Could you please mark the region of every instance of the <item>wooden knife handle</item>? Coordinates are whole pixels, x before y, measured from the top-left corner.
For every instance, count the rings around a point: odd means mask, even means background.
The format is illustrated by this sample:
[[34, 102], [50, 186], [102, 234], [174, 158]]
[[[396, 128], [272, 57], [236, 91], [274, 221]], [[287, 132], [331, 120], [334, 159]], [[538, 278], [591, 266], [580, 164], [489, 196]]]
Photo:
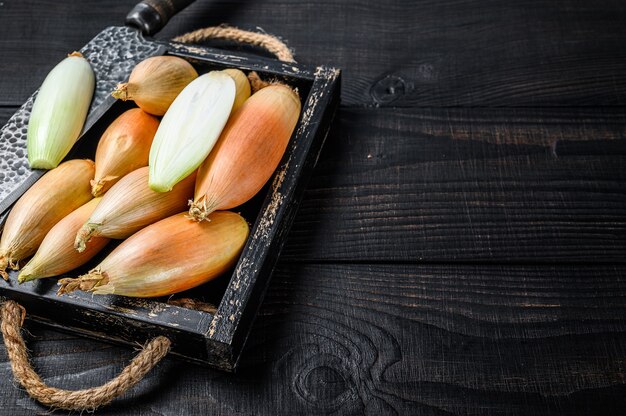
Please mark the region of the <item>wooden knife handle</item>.
[[126, 24], [140, 29], [144, 35], [153, 35], [163, 28], [168, 21], [177, 13], [193, 2], [195, 0], [143, 0], [135, 6], [126, 17]]

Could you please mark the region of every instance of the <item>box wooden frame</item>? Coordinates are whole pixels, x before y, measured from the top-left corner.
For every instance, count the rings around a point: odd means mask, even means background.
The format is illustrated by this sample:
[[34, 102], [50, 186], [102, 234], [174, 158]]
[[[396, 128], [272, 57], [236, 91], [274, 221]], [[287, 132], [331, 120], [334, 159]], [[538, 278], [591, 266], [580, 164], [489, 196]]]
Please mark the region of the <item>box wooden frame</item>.
[[[79, 292], [60, 297], [56, 295], [56, 279], [46, 279], [34, 284], [17, 285], [17, 272], [11, 272], [9, 284], [0, 284], [0, 297], [14, 299], [26, 308], [29, 318], [63, 330], [122, 344], [135, 345], [162, 334], [172, 341], [172, 354], [190, 361], [230, 371], [235, 369], [250, 330], [307, 184], [318, 158], [339, 102], [340, 71], [334, 68], [313, 67], [245, 54], [183, 44], [142, 39], [143, 42], [158, 44], [160, 52], [182, 57], [196, 64], [219, 67], [235, 67], [247, 71], [257, 71], [262, 77], [278, 79], [299, 87], [303, 104], [302, 113], [283, 159], [270, 181], [259, 211], [252, 224], [250, 236], [225, 289], [224, 294], [214, 314], [172, 305], [160, 300], [124, 298], [117, 296], [96, 296]], [[109, 105], [92, 115], [91, 126], [106, 114], [114, 104]]]

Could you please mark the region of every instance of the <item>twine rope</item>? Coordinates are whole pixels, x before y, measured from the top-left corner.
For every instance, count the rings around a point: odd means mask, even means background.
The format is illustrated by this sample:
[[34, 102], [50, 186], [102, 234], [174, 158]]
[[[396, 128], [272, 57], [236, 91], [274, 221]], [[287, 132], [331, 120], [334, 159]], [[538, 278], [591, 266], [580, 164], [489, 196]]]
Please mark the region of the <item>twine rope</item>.
[[286, 44], [273, 35], [266, 34], [248, 31], [225, 25], [209, 27], [193, 31], [173, 38], [173, 41], [184, 43], [197, 43], [209, 39], [222, 39], [257, 46], [265, 49], [276, 56], [280, 60], [286, 62], [295, 62], [294, 56]]
[[101, 386], [75, 391], [61, 389], [47, 386], [33, 368], [29, 360], [26, 347], [21, 333], [21, 329], [26, 313], [25, 309], [16, 302], [10, 300], [3, 303], [0, 309], [1, 322], [0, 326], [4, 341], [15, 379], [23, 386], [32, 398], [47, 406], [58, 409], [83, 411], [92, 410], [109, 403], [115, 398], [123, 394], [135, 385], [168, 353], [171, 343], [166, 337], [160, 336], [150, 341], [116, 377]]

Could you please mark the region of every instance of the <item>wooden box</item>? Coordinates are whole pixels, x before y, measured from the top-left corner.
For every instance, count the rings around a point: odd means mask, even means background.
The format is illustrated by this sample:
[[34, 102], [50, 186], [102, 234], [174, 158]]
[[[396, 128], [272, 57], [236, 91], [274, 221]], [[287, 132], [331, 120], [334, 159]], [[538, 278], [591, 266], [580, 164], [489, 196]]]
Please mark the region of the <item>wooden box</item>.
[[[114, 296], [97, 296], [78, 292], [58, 297], [56, 279], [46, 279], [17, 285], [17, 272], [11, 272], [9, 283], [0, 282], [0, 296], [16, 300], [28, 310], [28, 317], [60, 329], [133, 346], [163, 334], [172, 341], [172, 353], [184, 359], [230, 371], [234, 370], [303, 194], [305, 187], [318, 158], [339, 101], [339, 70], [319, 66], [315, 68], [202, 47], [146, 40], [135, 30], [125, 27], [110, 27], [102, 32], [81, 50], [96, 72], [97, 84], [93, 102], [83, 135], [68, 158], [86, 157], [93, 158], [97, 141], [110, 122], [134, 104], [115, 102], [109, 95], [115, 84], [126, 80], [135, 64], [149, 56], [169, 53], [187, 59], [202, 73], [215, 69], [234, 67], [247, 71], [254, 70], [263, 78], [275, 78], [298, 88], [302, 101], [302, 113], [286, 152], [278, 168], [266, 186], [253, 200], [233, 210], [242, 214], [251, 225], [250, 236], [234, 269], [226, 275], [195, 289], [176, 295], [172, 298], [192, 298], [217, 305], [215, 314], [169, 304], [170, 299], [137, 299]], [[0, 182], [6, 189], [0, 189], [0, 220], [4, 219], [13, 203], [44, 172], [32, 171], [17, 159], [25, 158], [24, 153], [11, 147], [23, 139], [33, 101], [32, 96], [0, 132], [0, 158], [5, 157], [5, 166], [20, 167], [2, 173], [12, 176], [13, 182]], [[74, 277], [95, 265], [103, 256], [99, 256], [82, 269], [68, 275]]]

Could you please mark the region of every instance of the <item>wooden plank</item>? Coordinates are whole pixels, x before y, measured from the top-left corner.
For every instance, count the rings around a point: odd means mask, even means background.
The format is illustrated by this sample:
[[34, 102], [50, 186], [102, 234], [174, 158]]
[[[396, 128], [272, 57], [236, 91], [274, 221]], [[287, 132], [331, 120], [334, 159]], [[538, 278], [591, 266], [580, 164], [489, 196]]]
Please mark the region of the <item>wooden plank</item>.
[[[378, 110], [341, 108], [303, 200], [282, 256], [291, 261], [398, 261], [403, 262], [466, 261], [602, 261], [623, 262], [626, 248], [626, 198], [624, 184], [626, 177], [626, 112], [621, 109], [456, 109]], [[15, 109], [0, 108], [0, 121], [9, 117]]]
[[[287, 40], [302, 62], [340, 67], [346, 71], [342, 94], [344, 104], [354, 106], [557, 106], [626, 105], [626, 50], [622, 47], [626, 42], [625, 11], [622, 0], [606, 0], [600, 5], [574, 0], [547, 3], [539, 0], [522, 0], [512, 3], [493, 0], [397, 2], [392, 4], [371, 0], [331, 2], [316, 0], [301, 2], [274, 0], [260, 2], [199, 0], [172, 20], [158, 37], [167, 38], [199, 28], [224, 22], [250, 29], [260, 27]], [[107, 25], [120, 25], [136, 0], [95, 0], [56, 2], [48, 0], [31, 0], [27, 2], [4, 2], [0, 8], [4, 19], [0, 29], [0, 53], [4, 60], [0, 68], [0, 104], [19, 105], [38, 87], [47, 73], [65, 54], [80, 47]]]
[[287, 40], [302, 62], [323, 63], [344, 69], [342, 97], [345, 106], [558, 106], [623, 105], [626, 101], [626, 52], [622, 46], [626, 40], [626, 11], [621, 0], [603, 1], [601, 5], [572, 0], [548, 3], [540, 0], [521, 0], [513, 3], [494, 0], [444, 0], [385, 2], [370, 0], [329, 2], [317, 0], [302, 2], [275, 0], [260, 2], [234, 2], [214, 3], [204, 0], [192, 5], [171, 21], [159, 37], [169, 37], [205, 26], [210, 22], [228, 22], [246, 28], [260, 27]]
[[562, 261], [623, 262], [626, 249], [626, 117], [623, 109], [448, 109], [378, 110], [341, 108], [302, 204], [283, 254], [283, 259], [294, 261], [394, 261], [409, 262], [490, 261], [525, 262]]
[[[168, 359], [131, 393], [103, 413], [125, 415], [204, 414], [228, 415], [357, 414], [625, 414], [624, 377], [626, 343], [624, 315], [624, 209], [624, 109], [449, 109], [420, 108], [415, 110], [342, 110], [287, 245], [283, 264], [276, 274], [249, 343], [241, 373], [232, 376]], [[515, 3], [490, 0], [398, 2], [335, 2], [270, 0], [261, 2], [201, 0], [184, 12], [159, 36], [163, 38], [224, 21], [246, 28], [260, 27], [287, 39], [303, 63], [328, 63], [344, 68], [343, 103], [347, 106], [443, 107], [448, 106], [602, 106], [625, 105], [624, 2], [617, 0], [599, 2], [521, 0]], [[89, 40], [106, 25], [119, 23], [136, 0], [0, 2], [0, 105], [20, 105], [61, 57]], [[28, 325], [35, 365], [49, 383], [73, 389], [96, 385], [113, 376], [134, 352]], [[13, 384], [4, 349], [0, 349], [3, 414], [22, 415], [46, 412]], [[616, 262], [602, 265], [399, 265], [299, 264], [311, 260], [405, 262]], [[0, 121], [9, 117], [7, 110], [0, 107]]]
[[[423, 414], [428, 415], [467, 414], [554, 415], [623, 414], [626, 409], [623, 374], [626, 363], [626, 266], [501, 266], [359, 265], [280, 265], [247, 346], [239, 374], [231, 375], [168, 359], [147, 377], [133, 392], [106, 410], [106, 414], [125, 415], [206, 414], [216, 415], [371, 414]], [[33, 361], [47, 382], [67, 388], [79, 388], [97, 384], [114, 375], [135, 352], [64, 335], [28, 323], [28, 344], [33, 352]], [[5, 353], [0, 351], [3, 411], [18, 416], [44, 410], [12, 385]]]
[[0, 28], [0, 53], [2, 57], [0, 68], [0, 105], [21, 105], [40, 86], [48, 72], [69, 53], [79, 49], [106, 27], [113, 25], [123, 25], [124, 17], [138, 0], [73, 1], [59, 2], [51, 0], [30, 0], [23, 2], [4, 1], [0, 6], [2, 21]]

